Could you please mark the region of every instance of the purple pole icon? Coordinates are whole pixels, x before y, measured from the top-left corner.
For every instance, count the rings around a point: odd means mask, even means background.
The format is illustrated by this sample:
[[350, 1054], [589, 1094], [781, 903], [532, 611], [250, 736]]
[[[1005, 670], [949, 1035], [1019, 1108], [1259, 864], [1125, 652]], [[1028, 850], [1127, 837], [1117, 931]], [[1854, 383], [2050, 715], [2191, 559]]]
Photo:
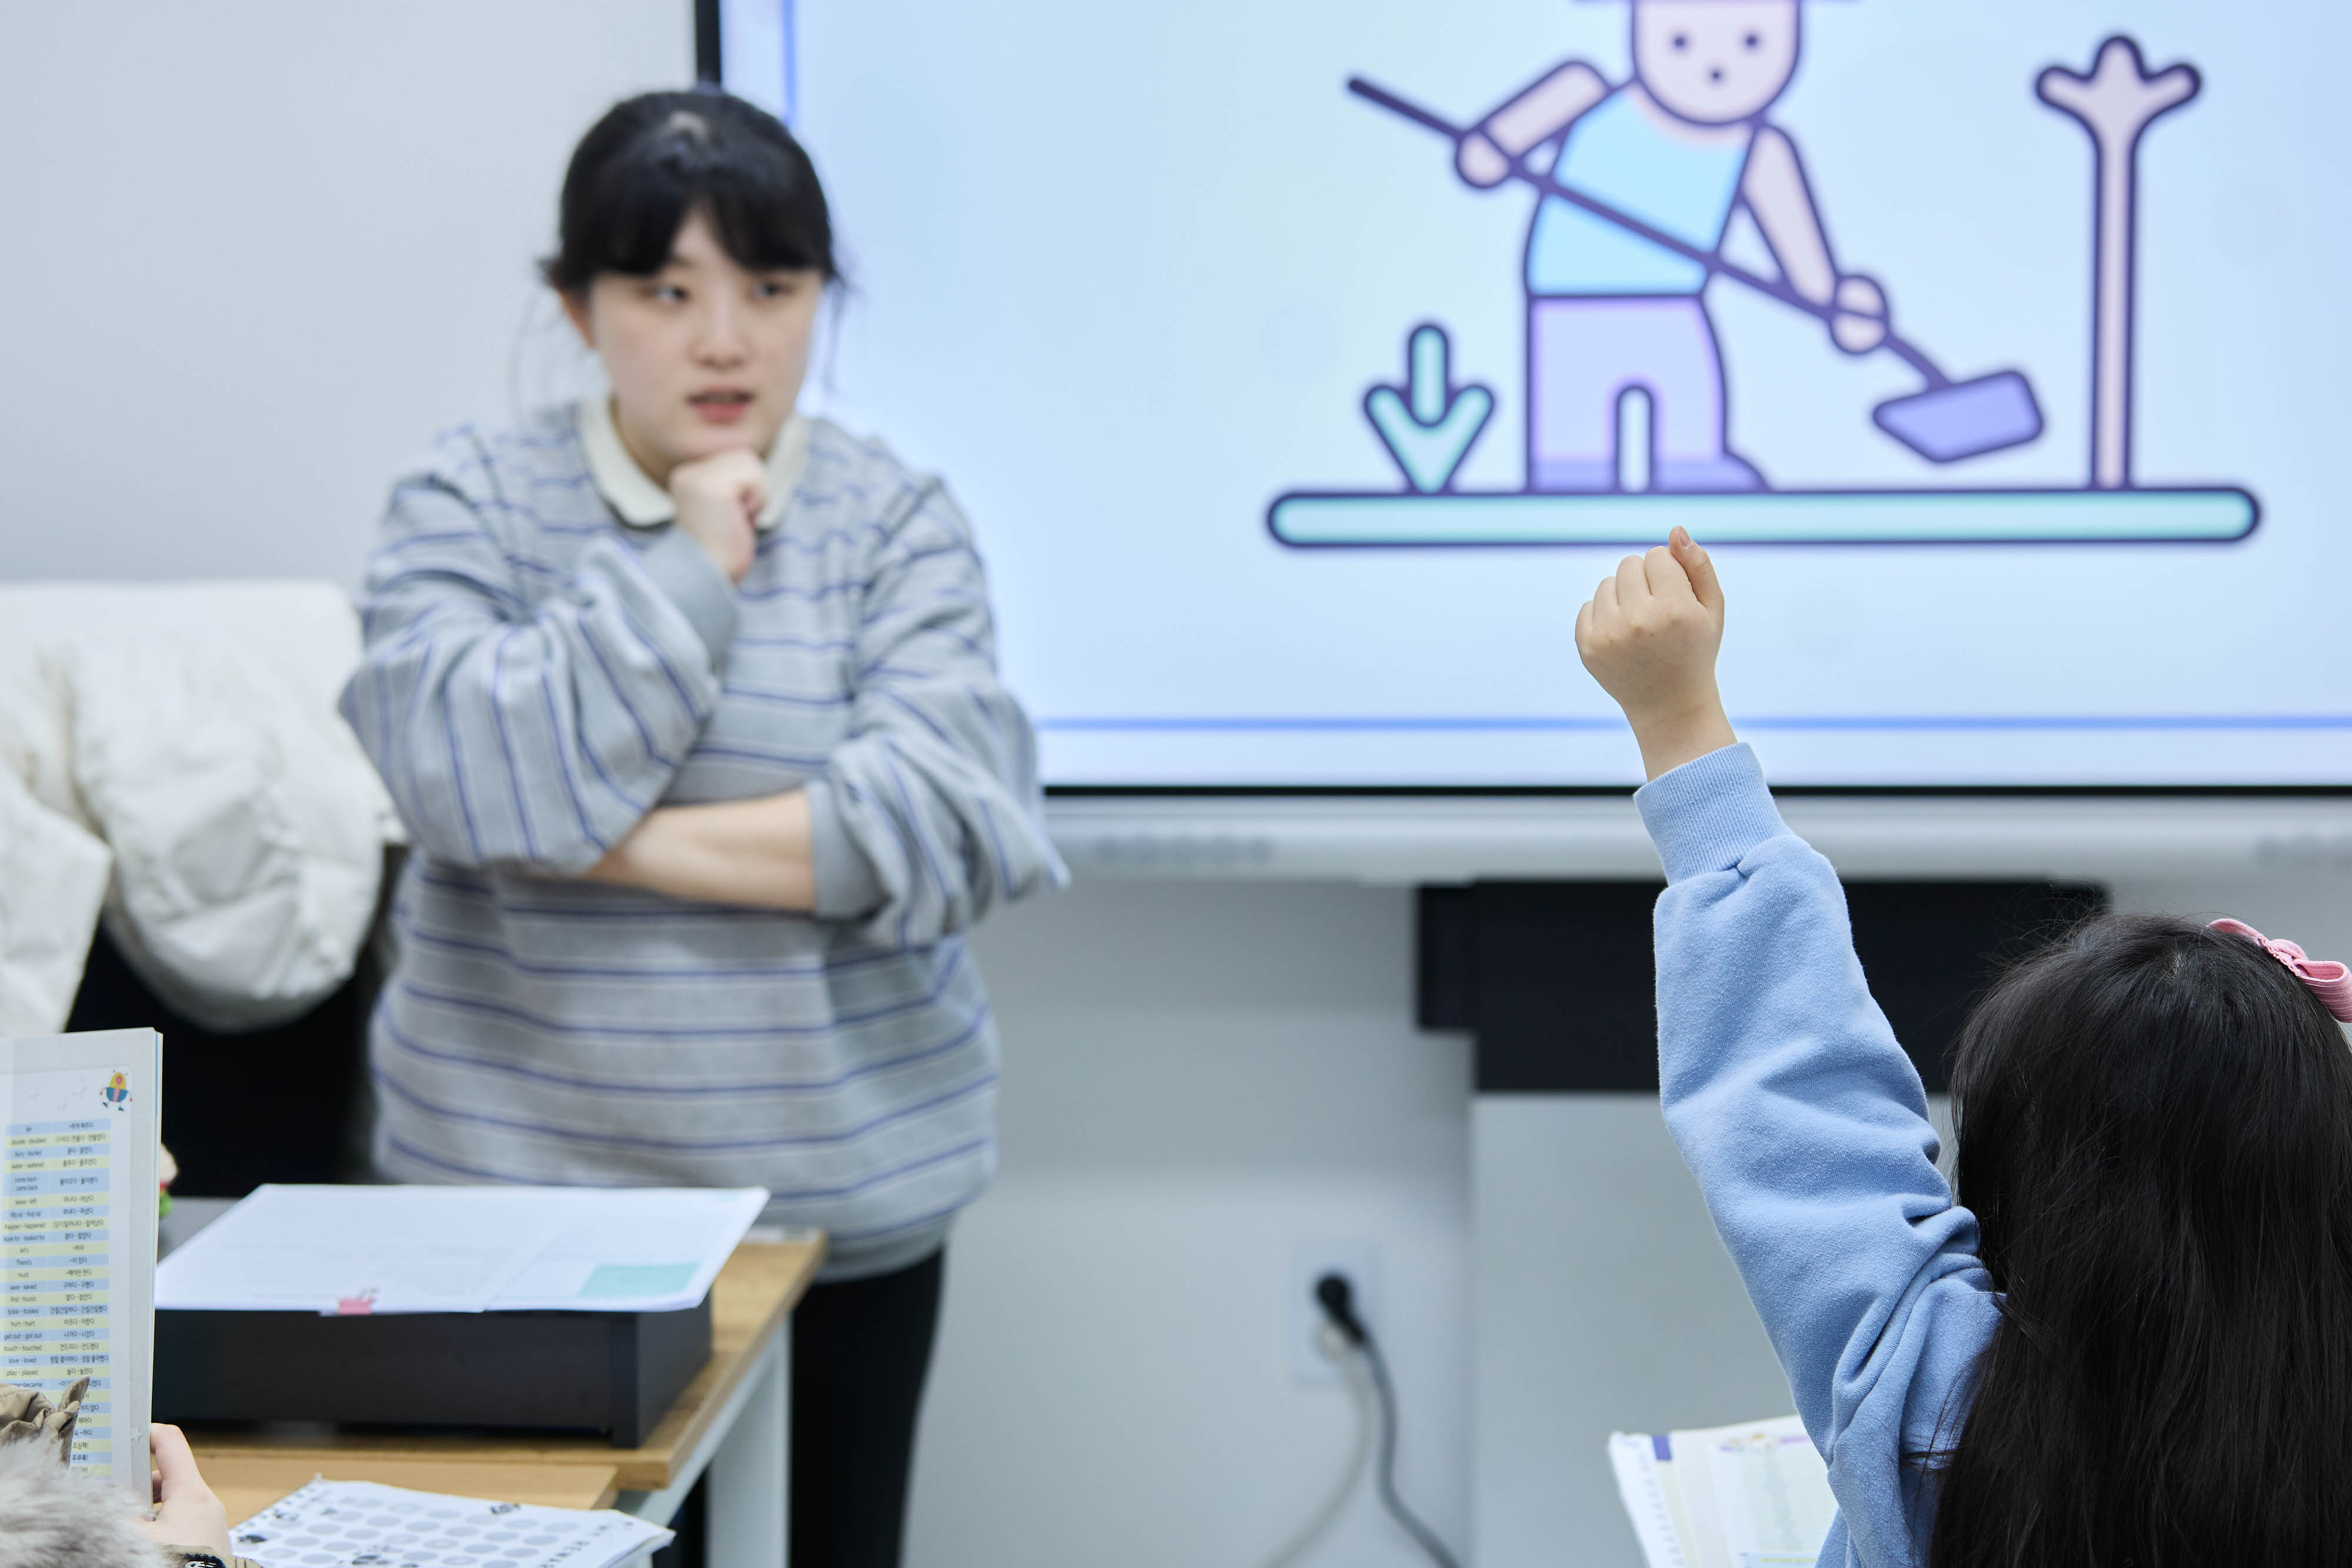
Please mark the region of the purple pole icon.
[[2136, 160], [2141, 136], [2156, 119], [2196, 97], [2201, 83], [2196, 68], [2182, 63], [2150, 77], [2136, 41], [2118, 35], [2103, 43], [2088, 76], [2050, 67], [2037, 79], [2038, 97], [2081, 122], [2093, 138], [2095, 152], [2095, 298], [2093, 359], [2092, 487], [2122, 490], [2132, 486], [2132, 384], [2136, 229]]

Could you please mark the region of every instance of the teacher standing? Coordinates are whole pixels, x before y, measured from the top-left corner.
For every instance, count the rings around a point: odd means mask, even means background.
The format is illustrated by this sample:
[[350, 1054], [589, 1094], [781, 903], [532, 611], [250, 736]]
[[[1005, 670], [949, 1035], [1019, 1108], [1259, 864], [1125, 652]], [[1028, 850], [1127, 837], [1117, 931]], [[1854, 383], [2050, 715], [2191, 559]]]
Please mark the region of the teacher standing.
[[720, 93], [655, 93], [619, 104], [586, 134], [569, 166], [547, 280], [607, 373], [612, 392], [495, 430], [460, 425], [395, 486], [364, 594], [367, 653], [342, 706], [396, 799], [415, 846], [394, 905], [399, 957], [371, 1028], [377, 1168], [409, 1182], [768, 1186], [771, 1221], [824, 1228], [830, 1260], [793, 1322], [792, 1561], [805, 1567], [897, 1563], [917, 1409], [931, 1348], [949, 1227], [993, 1174], [998, 1042], [964, 930], [991, 906], [1065, 879], [1044, 830], [1032, 728], [998, 678], [987, 586], [970, 528], [938, 480], [911, 473], [883, 446], [795, 412], [819, 303], [838, 279], [826, 202], [806, 154], [774, 118]]

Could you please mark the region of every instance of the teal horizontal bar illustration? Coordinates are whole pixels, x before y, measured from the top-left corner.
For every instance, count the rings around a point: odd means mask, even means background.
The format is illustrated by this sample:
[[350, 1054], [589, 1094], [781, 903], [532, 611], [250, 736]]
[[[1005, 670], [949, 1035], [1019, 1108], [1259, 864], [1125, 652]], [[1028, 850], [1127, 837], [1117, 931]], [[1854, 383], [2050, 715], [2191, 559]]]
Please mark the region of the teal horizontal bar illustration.
[[1286, 495], [1270, 507], [1267, 525], [1277, 540], [1293, 546], [1637, 546], [1659, 542], [1678, 523], [1706, 544], [1904, 544], [2229, 541], [2252, 533], [2261, 508], [2251, 493], [2236, 486], [2119, 490], [1928, 490], [1663, 494], [1373, 493]]

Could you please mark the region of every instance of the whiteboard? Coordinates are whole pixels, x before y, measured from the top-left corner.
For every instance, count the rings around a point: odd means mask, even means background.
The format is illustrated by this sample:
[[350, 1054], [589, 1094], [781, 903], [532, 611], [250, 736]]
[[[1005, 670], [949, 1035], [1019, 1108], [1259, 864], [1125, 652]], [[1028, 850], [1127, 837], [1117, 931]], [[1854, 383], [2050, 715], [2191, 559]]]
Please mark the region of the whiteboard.
[[[1806, 6], [1784, 89], [1733, 141], [1767, 123], [1795, 147], [1837, 269], [1875, 278], [1910, 352], [1846, 353], [1799, 307], [1722, 128], [1680, 120], [1664, 65], [1639, 68], [1626, 0], [1490, 0], [1439, 10], [1398, 0], [1207, 0], [1180, 7], [805, 0], [797, 7], [800, 128], [829, 184], [856, 286], [817, 404], [943, 475], [973, 517], [992, 570], [1009, 674], [1040, 724], [1047, 779], [1060, 785], [1618, 785], [1639, 780], [1632, 739], [1572, 653], [1572, 610], [1624, 552], [1681, 521], [1716, 546], [1732, 601], [1722, 683], [1736, 722], [1781, 782], [1832, 785], [2352, 784], [2352, 664], [2337, 600], [2352, 555], [2336, 483], [2347, 348], [2345, 204], [2327, 199], [2352, 131], [2327, 110], [2352, 16], [2311, 5], [2233, 12], [2166, 0], [1988, 0], [1966, 7], [1821, 0]], [[1590, 254], [1536, 276], [1545, 179], [1640, 205], [1701, 252], [1703, 287], [1627, 301]], [[1571, 59], [1589, 62], [1633, 153], [1603, 143], [1596, 108], [1492, 191], [1465, 182], [1446, 135], [1349, 89], [1360, 79], [1459, 129]], [[1722, 439], [1761, 488], [1695, 491], [1688, 450], [1707, 410], [1691, 333], [1713, 333]], [[2144, 110], [2122, 193], [2099, 202], [2097, 147]], [[1574, 468], [1597, 418], [1612, 442], [1600, 479]], [[2133, 264], [2097, 277], [2101, 222]], [[1766, 16], [1796, 7], [1717, 0], [1696, 12]]]

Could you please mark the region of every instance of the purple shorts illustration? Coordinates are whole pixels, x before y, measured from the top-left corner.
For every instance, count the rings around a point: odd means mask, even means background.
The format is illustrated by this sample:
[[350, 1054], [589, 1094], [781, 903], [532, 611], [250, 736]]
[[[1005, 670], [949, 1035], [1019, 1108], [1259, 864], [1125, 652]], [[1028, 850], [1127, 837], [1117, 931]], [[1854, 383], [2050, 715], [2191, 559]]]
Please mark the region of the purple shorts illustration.
[[1649, 472], [1654, 488], [1673, 491], [1738, 491], [1762, 488], [1763, 481], [1753, 466], [1727, 450], [1723, 371], [1716, 334], [1704, 303], [1696, 296], [1612, 298], [1537, 298], [1528, 301], [1528, 489], [1547, 493], [1610, 491], [1618, 487], [1620, 417], [1625, 392], [1635, 388], [1646, 392], [1651, 404]]

